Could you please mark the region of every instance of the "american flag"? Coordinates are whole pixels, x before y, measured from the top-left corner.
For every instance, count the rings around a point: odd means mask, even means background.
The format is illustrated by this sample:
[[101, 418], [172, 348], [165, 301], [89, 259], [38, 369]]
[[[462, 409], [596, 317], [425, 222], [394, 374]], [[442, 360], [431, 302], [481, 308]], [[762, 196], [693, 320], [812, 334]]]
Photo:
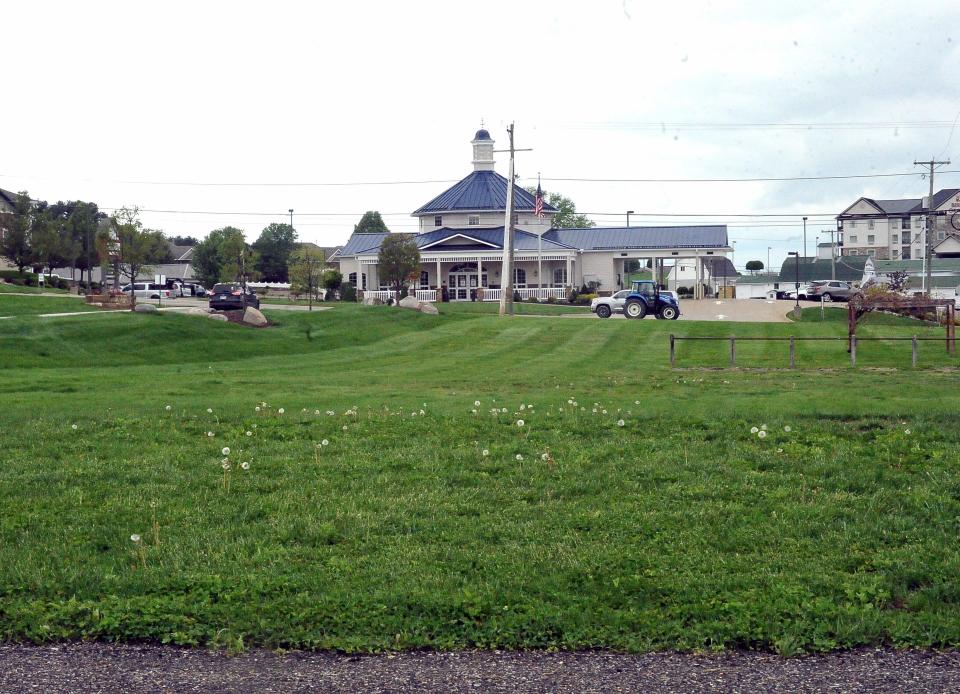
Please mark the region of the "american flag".
[[541, 218], [544, 217], [544, 206], [543, 195], [541, 187], [539, 181], [538, 184], [535, 196], [535, 201], [534, 212], [536, 216]]

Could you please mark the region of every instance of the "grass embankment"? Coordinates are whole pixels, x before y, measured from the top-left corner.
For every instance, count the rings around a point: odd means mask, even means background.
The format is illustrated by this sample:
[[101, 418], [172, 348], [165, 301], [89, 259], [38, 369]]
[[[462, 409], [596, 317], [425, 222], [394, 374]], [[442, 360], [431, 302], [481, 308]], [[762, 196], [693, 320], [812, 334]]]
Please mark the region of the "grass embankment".
[[0, 294], [61, 294], [65, 295], [70, 294], [70, 290], [52, 288], [36, 287], [17, 285], [0, 281]]
[[82, 299], [77, 298], [65, 297], [5, 294], [0, 296], [0, 317], [13, 316], [26, 316], [56, 313], [98, 311], [96, 307], [87, 305]]
[[[834, 370], [671, 371], [665, 367], [667, 333], [788, 335], [797, 325], [581, 320], [505, 320], [459, 313], [436, 317], [391, 309], [348, 306], [313, 314], [274, 311], [275, 328], [257, 331], [174, 314], [8, 321], [17, 331], [0, 330], [0, 451], [0, 637], [41, 641], [62, 638], [154, 639], [168, 642], [372, 650], [396, 648], [539, 647], [628, 649], [762, 647], [789, 653], [885, 642], [905, 646], [954, 646], [960, 643], [960, 552], [955, 541], [960, 515], [956, 376], [953, 371], [848, 369], [844, 350], [829, 342], [799, 345], [799, 363]], [[897, 344], [869, 343], [859, 361], [877, 366], [903, 365]], [[723, 364], [723, 343], [682, 349], [681, 363]], [[783, 366], [785, 356], [761, 345], [748, 356], [756, 366]], [[913, 333], [914, 327], [864, 325], [864, 334]], [[937, 349], [921, 352], [927, 366], [956, 365]], [[811, 333], [843, 335], [842, 324], [804, 325]]]

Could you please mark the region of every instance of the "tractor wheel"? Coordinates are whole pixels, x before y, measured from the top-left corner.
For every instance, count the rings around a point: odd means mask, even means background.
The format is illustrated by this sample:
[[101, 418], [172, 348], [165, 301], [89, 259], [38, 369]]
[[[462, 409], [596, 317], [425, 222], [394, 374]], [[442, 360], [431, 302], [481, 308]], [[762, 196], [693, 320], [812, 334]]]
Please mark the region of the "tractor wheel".
[[666, 320], [676, 320], [679, 314], [678, 310], [672, 306], [663, 306], [658, 315], [659, 318]]
[[647, 310], [646, 304], [641, 301], [635, 300], [633, 301], [628, 301], [624, 307], [624, 316], [631, 319], [642, 319], [646, 316]]
[[597, 316], [601, 318], [609, 318], [611, 315], [611, 309], [608, 305], [602, 304], [597, 306], [596, 311]]

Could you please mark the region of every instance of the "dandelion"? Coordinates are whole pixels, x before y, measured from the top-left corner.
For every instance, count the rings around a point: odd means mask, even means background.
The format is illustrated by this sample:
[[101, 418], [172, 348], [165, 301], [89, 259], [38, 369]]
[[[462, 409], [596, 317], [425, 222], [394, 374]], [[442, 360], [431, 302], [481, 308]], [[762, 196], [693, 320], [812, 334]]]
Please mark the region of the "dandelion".
[[130, 536], [130, 540], [135, 543], [139, 543], [141, 540], [141, 536], [138, 534], [133, 534]]
[[171, 411], [171, 405], [166, 405], [165, 408], [166, 411]]
[[751, 427], [750, 432], [752, 434], [757, 434], [759, 430], [758, 428], [754, 426], [755, 427]]
[[333, 411], [329, 411], [330, 410], [326, 411], [326, 413], [327, 416], [335, 416], [335, 412]]
[[207, 434], [208, 437], [214, 437], [214, 432], [210, 431], [208, 431]]
[[564, 412], [564, 410], [561, 406], [561, 408], [559, 408], [559, 412], [562, 412], [560, 413]]
[[526, 405], [521, 403], [519, 407], [519, 410], [522, 411], [526, 409]]
[[329, 441], [328, 439], [323, 439], [321, 442], [321, 446], [328, 446], [330, 442]]
[[244, 461], [246, 462], [242, 462], [240, 466], [244, 471], [248, 471], [250, 467], [250, 466], [249, 462]]
[[221, 451], [222, 455], [227, 456], [230, 454], [230, 448], [228, 447], [224, 447]]
[[623, 419], [619, 419], [617, 422], [617, 426], [619, 427], [623, 427], [625, 426], [625, 422]]
[[343, 431], [347, 431], [348, 430], [348, 426], [346, 425], [345, 424], [342, 428]]
[[640, 401], [639, 400], [635, 400], [635, 405], [640, 405]]
[[213, 412], [212, 408], [207, 408], [206, 412], [209, 414], [212, 414]]
[[315, 410], [314, 413], [315, 415], [319, 415], [320, 413], [320, 411], [319, 410]]
[[261, 411], [261, 407], [260, 406], [256, 406], [255, 409], [256, 412], [260, 412]]
[[252, 431], [248, 430], [246, 431], [245, 432], [245, 436], [249, 437], [252, 436]]
[[762, 424], [760, 427], [760, 428], [762, 431], [766, 431], [767, 430], [767, 426], [766, 424]]
[[517, 419], [516, 425], [519, 427], [523, 427], [525, 424], [524, 420], [520, 419], [518, 421]]
[[592, 410], [592, 414], [593, 412], [594, 414], [598, 412], [597, 408], [594, 407]]
[[606, 409], [603, 409], [602, 412], [603, 415], [606, 415], [608, 413]]
[[545, 462], [550, 460], [550, 457], [549, 453], [543, 453], [541, 456], [541, 460]]
[[911, 430], [909, 429], [905, 429], [904, 432], [904, 434], [909, 435], [911, 434]]
[[487, 449], [483, 449], [482, 452], [482, 456], [486, 457], [489, 456], [489, 450]]
[[145, 550], [143, 545], [141, 542], [141, 536], [135, 533], [130, 536], [131, 541], [133, 542], [136, 547], [143, 569], [146, 570], [147, 566], [146, 565]]
[[502, 408], [501, 412], [503, 413], [507, 413], [507, 408]]
[[784, 431], [788, 433], [792, 431], [791, 426], [787, 425], [785, 426], [784, 427]]
[[422, 408], [419, 412], [420, 415], [423, 416], [425, 415], [425, 412]]
[[481, 403], [479, 400], [476, 400], [474, 403], [475, 407], [480, 407]]
[[779, 454], [781, 454], [783, 453], [783, 449], [782, 448], [778, 448], [776, 452]]
[[285, 413], [285, 409], [283, 408], [279, 408], [278, 410], [278, 414], [282, 415]]
[[757, 435], [761, 439], [765, 438], [767, 436], [767, 432], [763, 430], [760, 430]]
[[523, 458], [522, 454], [516, 454], [515, 458], [516, 458], [517, 461], [522, 461], [523, 459]]
[[72, 424], [71, 426], [72, 430], [76, 430], [78, 429], [78, 425], [76, 424]]

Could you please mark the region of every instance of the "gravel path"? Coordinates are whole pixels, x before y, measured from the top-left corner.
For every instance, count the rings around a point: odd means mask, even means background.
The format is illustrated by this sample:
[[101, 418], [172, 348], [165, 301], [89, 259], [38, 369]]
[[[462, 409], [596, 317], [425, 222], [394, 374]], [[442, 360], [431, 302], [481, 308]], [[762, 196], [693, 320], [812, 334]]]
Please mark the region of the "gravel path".
[[792, 659], [757, 653], [733, 653], [718, 655], [689, 655], [670, 653], [627, 655], [592, 652], [585, 653], [501, 652], [415, 653], [374, 656], [352, 656], [323, 653], [291, 653], [280, 655], [267, 651], [253, 651], [234, 657], [211, 651], [168, 647], [78, 643], [41, 646], [0, 645], [0, 692], [42, 692], [46, 694], [85, 692], [121, 692], [128, 694], [163, 692], [261, 692], [265, 694], [307, 692], [445, 692], [523, 693], [544, 692], [960, 692], [960, 654], [872, 649]]

